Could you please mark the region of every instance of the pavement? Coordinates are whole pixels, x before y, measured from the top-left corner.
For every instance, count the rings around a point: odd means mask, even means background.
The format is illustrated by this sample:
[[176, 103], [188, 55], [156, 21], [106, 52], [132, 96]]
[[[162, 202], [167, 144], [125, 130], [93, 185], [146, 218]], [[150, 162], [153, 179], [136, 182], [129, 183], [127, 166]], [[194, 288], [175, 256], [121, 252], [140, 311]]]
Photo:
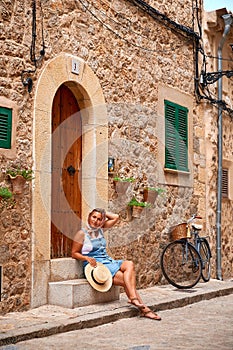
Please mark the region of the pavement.
[[[133, 306], [128, 304], [126, 295], [122, 293], [118, 301], [111, 302], [70, 309], [52, 305], [44, 305], [40, 307], [23, 312], [15, 312], [9, 313], [0, 317], [0, 347], [11, 344], [15, 344], [21, 341], [45, 337], [56, 334], [93, 327], [113, 322], [121, 319], [134, 317], [138, 315], [138, 310]], [[179, 290], [170, 285], [156, 286], [139, 291], [144, 303], [156, 311], [168, 310], [178, 308], [205, 300], [228, 295], [233, 294], [233, 280], [221, 281], [212, 279], [207, 283], [198, 283], [194, 288], [187, 290]]]

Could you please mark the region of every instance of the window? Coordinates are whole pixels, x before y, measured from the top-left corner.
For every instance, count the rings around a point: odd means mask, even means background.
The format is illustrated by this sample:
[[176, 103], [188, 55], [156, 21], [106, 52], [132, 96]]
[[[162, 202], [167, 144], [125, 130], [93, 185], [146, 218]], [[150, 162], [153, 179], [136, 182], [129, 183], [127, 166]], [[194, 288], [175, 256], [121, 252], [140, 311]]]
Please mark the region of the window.
[[222, 169], [222, 197], [224, 197], [228, 198], [228, 169]]
[[3, 107], [0, 107], [0, 148], [10, 149], [11, 147], [11, 143], [12, 125], [12, 109], [7, 108]]
[[165, 168], [171, 169], [188, 172], [188, 110], [187, 108], [171, 102], [166, 100], [164, 101], [165, 105]]

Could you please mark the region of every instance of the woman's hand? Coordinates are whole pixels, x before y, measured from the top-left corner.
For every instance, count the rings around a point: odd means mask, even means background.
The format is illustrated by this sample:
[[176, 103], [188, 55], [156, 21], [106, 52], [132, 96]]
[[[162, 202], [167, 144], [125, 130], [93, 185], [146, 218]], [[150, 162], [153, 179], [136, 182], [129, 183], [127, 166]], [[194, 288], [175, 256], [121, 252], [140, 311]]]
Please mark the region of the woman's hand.
[[88, 264], [89, 262], [92, 267], [96, 267], [97, 265], [97, 263], [95, 259], [90, 257], [86, 257], [86, 261], [88, 261]]

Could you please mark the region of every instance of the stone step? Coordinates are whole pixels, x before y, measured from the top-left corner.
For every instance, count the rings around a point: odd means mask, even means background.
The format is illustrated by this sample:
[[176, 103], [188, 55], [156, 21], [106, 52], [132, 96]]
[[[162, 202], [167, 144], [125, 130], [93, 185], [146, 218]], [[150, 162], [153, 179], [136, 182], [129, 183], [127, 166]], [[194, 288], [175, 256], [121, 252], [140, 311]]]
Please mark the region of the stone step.
[[84, 277], [83, 272], [83, 266], [82, 262], [72, 258], [59, 258], [55, 259], [51, 259], [50, 262], [50, 276], [49, 280], [50, 282], [54, 282], [68, 280], [83, 278]]
[[113, 285], [108, 292], [99, 292], [90, 286], [86, 279], [80, 278], [79, 279], [65, 280], [66, 281], [49, 282], [48, 297], [48, 304], [60, 306], [68, 308], [73, 308], [95, 304], [108, 302], [112, 301], [119, 300], [119, 287]]

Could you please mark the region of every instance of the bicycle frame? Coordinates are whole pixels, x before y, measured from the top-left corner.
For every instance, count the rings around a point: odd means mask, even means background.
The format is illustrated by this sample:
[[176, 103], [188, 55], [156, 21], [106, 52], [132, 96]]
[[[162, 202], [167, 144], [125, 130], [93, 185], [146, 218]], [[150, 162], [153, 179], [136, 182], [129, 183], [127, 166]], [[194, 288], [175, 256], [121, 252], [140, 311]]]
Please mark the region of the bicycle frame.
[[[196, 224], [196, 226], [191, 222], [197, 218], [201, 219], [202, 218], [195, 215], [194, 215], [187, 221], [188, 228], [190, 231], [190, 239], [194, 238], [193, 239], [194, 244], [192, 244], [194, 247], [198, 252], [201, 258], [202, 268], [203, 271], [205, 269], [205, 265], [209, 263], [210, 258], [212, 257], [211, 252], [208, 241], [207, 240], [208, 236], [202, 237], [199, 236], [199, 232], [202, 228], [202, 225], [198, 226], [198, 229]], [[207, 255], [206, 259], [203, 259], [203, 255], [201, 253], [201, 247], [203, 243], [207, 249]]]
[[[189, 244], [190, 245], [195, 249], [197, 250], [196, 246], [190, 242], [186, 239], [181, 239], [180, 241], [185, 243], [185, 253], [184, 264], [188, 259], [188, 252], [191, 255], [192, 259], [192, 261], [194, 261], [197, 267], [198, 263], [198, 260], [194, 258], [193, 253], [193, 252], [188, 249]], [[198, 250], [198, 254], [200, 255], [200, 253]], [[201, 256], [200, 257], [201, 259]]]

